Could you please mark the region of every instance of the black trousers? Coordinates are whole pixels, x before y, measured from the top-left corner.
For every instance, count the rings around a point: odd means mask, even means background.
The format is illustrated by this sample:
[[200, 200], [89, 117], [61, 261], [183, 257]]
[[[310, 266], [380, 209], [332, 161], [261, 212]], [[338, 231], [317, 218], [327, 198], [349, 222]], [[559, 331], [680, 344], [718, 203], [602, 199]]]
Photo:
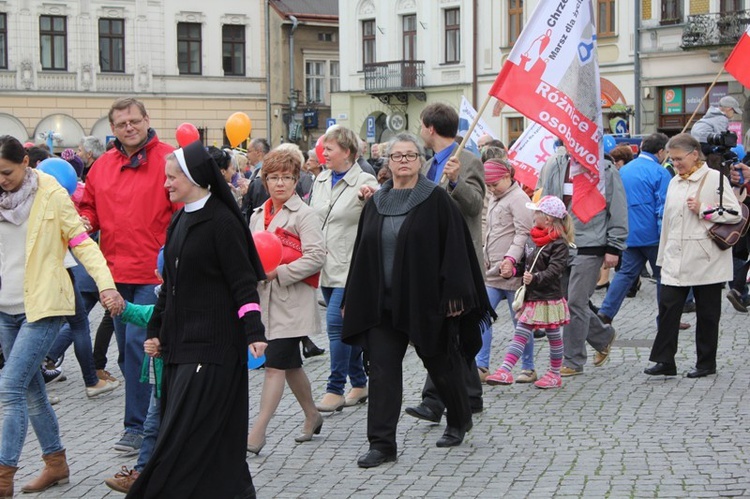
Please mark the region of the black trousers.
[[[468, 396], [470, 409], [474, 412], [480, 412], [483, 408], [483, 393], [482, 384], [478, 374], [478, 370], [475, 359], [473, 356], [469, 362], [462, 358], [460, 363], [463, 371], [463, 377], [465, 386]], [[429, 372], [428, 372], [422, 392], [422, 404], [432, 410], [435, 414], [442, 415], [446, 407], [432, 378]]]
[[[401, 410], [403, 386], [403, 359], [410, 339], [406, 334], [393, 328], [390, 314], [384, 314], [382, 323], [365, 333], [365, 348], [370, 362], [367, 434], [371, 449], [375, 449], [390, 455], [397, 451], [396, 436], [397, 425]], [[434, 382], [436, 390], [448, 409], [447, 418], [449, 426], [463, 427], [471, 421], [471, 414], [464, 379], [464, 375], [466, 363], [459, 351], [452, 349], [435, 356], [424, 357], [418, 347], [416, 351]]]
[[[696, 329], [695, 336], [697, 355], [697, 360], [695, 365], [696, 369], [715, 369], [718, 343], [718, 330], [721, 312], [723, 283], [692, 287], [696, 304]], [[657, 335], [654, 341], [650, 356], [650, 361], [674, 364], [678, 345], [679, 325], [683, 307], [691, 287], [682, 287], [670, 286], [662, 284]]]

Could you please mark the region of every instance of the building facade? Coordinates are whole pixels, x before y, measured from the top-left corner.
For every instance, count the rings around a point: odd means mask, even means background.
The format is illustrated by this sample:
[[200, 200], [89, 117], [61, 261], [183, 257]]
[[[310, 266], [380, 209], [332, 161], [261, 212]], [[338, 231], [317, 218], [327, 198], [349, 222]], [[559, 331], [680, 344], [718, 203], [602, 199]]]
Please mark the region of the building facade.
[[433, 101], [445, 101], [458, 107], [462, 95], [471, 96], [474, 71], [473, 54], [474, 2], [465, 0], [359, 0], [355, 2], [339, 0], [341, 77], [340, 92], [332, 95], [332, 117], [339, 123], [352, 129], [371, 142], [385, 141], [396, 132], [407, 130], [417, 133], [419, 128], [419, 114], [426, 104]]
[[[364, 136], [373, 135], [376, 142], [384, 141], [395, 132], [405, 129], [417, 133], [419, 125], [419, 113], [428, 102], [442, 101], [458, 107], [463, 95], [479, 109], [526, 22], [539, 1], [507, 0], [361, 0], [354, 2], [339, 0], [341, 39], [350, 41], [341, 45], [341, 92], [333, 97], [332, 116]], [[611, 0], [593, 0], [599, 28], [598, 53], [601, 70], [605, 128], [609, 128], [610, 119], [620, 116], [630, 125], [633, 119], [634, 99], [634, 11], [630, 2]], [[482, 116], [498, 137], [506, 143], [519, 136], [529, 121], [512, 109], [500, 106], [494, 98]]]
[[198, 127], [205, 143], [221, 145], [226, 141], [223, 132], [226, 119], [237, 110], [247, 113], [253, 125], [252, 136], [266, 136], [268, 132], [265, 55], [265, 2], [228, 0], [209, 5], [198, 0], [162, 1], [137, 0], [114, 2], [91, 0], [72, 2], [32, 0], [0, 0], [0, 133], [12, 134], [23, 141], [44, 142], [49, 133], [53, 133], [55, 151], [76, 146], [83, 135], [95, 135], [104, 140], [112, 134], [107, 117], [111, 103], [121, 96], [135, 96], [146, 104], [153, 125], [162, 140], [175, 143], [174, 132], [180, 123], [189, 122]]
[[314, 2], [303, 0], [270, 0], [270, 58], [269, 71], [272, 84], [270, 88], [271, 130], [268, 137], [273, 145], [283, 142], [295, 142], [304, 150], [310, 149], [325, 131], [331, 115], [331, 93], [339, 90], [340, 65], [339, 60], [338, 0], [318, 0]]
[[717, 105], [721, 97], [732, 94], [745, 110], [742, 117], [737, 116], [730, 126], [741, 138], [750, 123], [750, 102], [747, 98], [748, 91], [722, 70], [725, 60], [750, 22], [750, 2], [743, 0], [641, 0], [640, 43], [640, 68], [641, 128], [644, 133], [659, 131], [672, 135], [689, 127], [706, 112], [709, 105]]

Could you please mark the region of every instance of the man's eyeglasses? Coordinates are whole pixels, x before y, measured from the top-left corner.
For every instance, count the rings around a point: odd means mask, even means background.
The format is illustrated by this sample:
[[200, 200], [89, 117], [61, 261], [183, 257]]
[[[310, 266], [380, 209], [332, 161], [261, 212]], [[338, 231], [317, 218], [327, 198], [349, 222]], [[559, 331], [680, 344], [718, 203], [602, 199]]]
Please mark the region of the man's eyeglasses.
[[421, 156], [417, 153], [408, 153], [404, 154], [400, 153], [395, 153], [388, 156], [390, 160], [396, 162], [403, 162], [405, 158], [405, 160], [409, 162], [414, 161]]
[[114, 123], [113, 128], [119, 131], [125, 130], [129, 127], [134, 127], [134, 128], [140, 125], [144, 122], [144, 119], [134, 119], [132, 120], [127, 121], [120, 123], [115, 124]]
[[266, 177], [266, 181], [270, 184], [276, 184], [280, 181], [286, 184], [293, 183], [291, 182], [295, 181], [295, 177], [293, 176], [268, 176], [270, 177]]

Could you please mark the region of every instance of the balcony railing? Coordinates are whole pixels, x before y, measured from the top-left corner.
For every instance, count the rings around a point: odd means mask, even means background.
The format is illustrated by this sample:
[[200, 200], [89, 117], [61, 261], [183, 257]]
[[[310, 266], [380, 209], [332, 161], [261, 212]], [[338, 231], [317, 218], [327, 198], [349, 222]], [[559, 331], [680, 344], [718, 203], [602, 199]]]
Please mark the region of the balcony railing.
[[424, 82], [424, 61], [404, 60], [400, 61], [392, 61], [366, 64], [364, 65], [365, 87], [365, 91], [401, 91], [411, 89], [419, 89], [423, 88]]
[[750, 10], [744, 10], [735, 12], [694, 15], [689, 15], [682, 36], [681, 47], [686, 50], [700, 48], [708, 48], [735, 45], [750, 23]]

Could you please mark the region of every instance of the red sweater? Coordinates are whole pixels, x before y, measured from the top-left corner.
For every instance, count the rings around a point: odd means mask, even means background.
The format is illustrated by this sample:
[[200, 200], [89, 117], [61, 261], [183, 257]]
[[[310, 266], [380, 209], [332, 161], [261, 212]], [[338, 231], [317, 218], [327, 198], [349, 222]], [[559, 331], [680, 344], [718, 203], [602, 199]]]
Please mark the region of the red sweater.
[[159, 284], [155, 272], [158, 251], [165, 242], [166, 230], [172, 215], [180, 207], [169, 201], [168, 193], [164, 187], [165, 179], [165, 156], [175, 149], [170, 145], [160, 142], [155, 133], [150, 129], [150, 139], [142, 149], [129, 157], [117, 146], [109, 150], [96, 161], [87, 175], [84, 193], [80, 205], [80, 214], [89, 218], [94, 231], [101, 230], [100, 246], [116, 283], [131, 284]]

